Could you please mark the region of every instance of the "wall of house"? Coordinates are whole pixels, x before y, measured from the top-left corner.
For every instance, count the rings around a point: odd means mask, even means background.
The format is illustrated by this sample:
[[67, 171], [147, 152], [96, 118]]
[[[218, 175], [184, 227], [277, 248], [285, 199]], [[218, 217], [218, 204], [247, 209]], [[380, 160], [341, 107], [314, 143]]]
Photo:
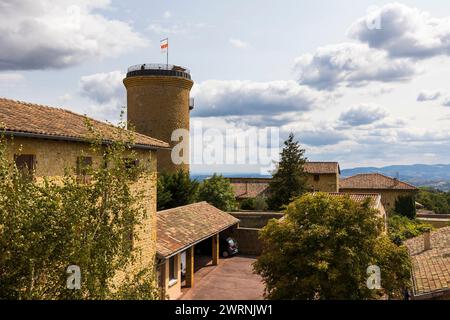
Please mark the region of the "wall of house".
[[314, 174], [308, 174], [307, 182], [310, 187], [312, 191], [329, 192], [339, 192], [339, 176], [336, 172], [336, 174], [318, 174], [319, 178], [318, 182], [314, 180]]
[[367, 189], [340, 189], [340, 192], [347, 193], [376, 193], [381, 195], [381, 201], [387, 213], [391, 210], [395, 209], [395, 205], [396, 199], [400, 196], [415, 196], [416, 191], [408, 190], [387, 190]]
[[247, 255], [257, 256], [261, 254], [262, 248], [262, 243], [259, 237], [259, 231], [262, 229], [256, 228], [243, 228], [239, 227], [234, 230], [232, 236], [238, 243], [238, 249], [240, 254]]
[[[75, 175], [77, 157], [82, 156], [88, 156], [92, 157], [93, 166], [99, 165], [101, 161], [101, 152], [96, 153], [91, 151], [88, 144], [79, 142], [58, 141], [43, 139], [21, 138], [17, 137], [8, 141], [8, 156], [12, 162], [15, 154], [33, 154], [36, 158], [35, 176], [38, 182], [45, 176], [57, 181], [64, 175], [65, 169], [71, 169]], [[156, 182], [157, 178], [156, 171], [156, 156], [155, 151], [136, 149], [136, 156], [139, 160], [141, 164], [145, 165], [147, 174], [133, 184], [131, 187], [132, 192], [143, 191], [147, 213], [147, 217], [135, 231], [135, 239], [133, 242], [134, 251], [136, 256], [135, 263], [125, 272], [118, 272], [114, 281], [120, 283], [126, 274], [130, 275], [135, 274], [144, 268], [154, 267], [154, 263], [156, 251]]]
[[170, 300], [174, 300], [180, 297], [181, 293], [181, 254], [177, 254], [176, 256], [175, 254], [176, 263], [175, 261], [176, 268], [175, 272], [177, 275], [177, 280], [176, 282], [170, 283], [170, 277], [169, 279], [170, 274], [169, 269], [169, 259], [166, 260], [164, 266], [165, 269], [163, 275], [163, 284], [164, 288], [165, 296], [164, 298]]

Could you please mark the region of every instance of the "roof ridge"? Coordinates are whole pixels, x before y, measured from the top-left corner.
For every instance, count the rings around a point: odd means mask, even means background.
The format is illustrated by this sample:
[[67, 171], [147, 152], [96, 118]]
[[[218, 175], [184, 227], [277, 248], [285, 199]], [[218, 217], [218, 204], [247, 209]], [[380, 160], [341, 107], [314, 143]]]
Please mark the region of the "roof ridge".
[[[104, 129], [110, 129], [110, 133], [114, 135], [119, 132], [123, 132], [130, 133], [136, 137], [139, 137], [144, 139], [148, 139], [153, 142], [147, 144], [151, 145], [151, 143], [169, 145], [163, 141], [126, 128], [122, 128], [119, 126], [112, 123], [107, 120], [103, 121], [95, 119], [85, 114], [78, 113], [58, 106], [57, 107], [51, 106], [19, 100], [9, 99], [4, 97], [0, 97], [1, 102], [9, 103], [15, 105], [19, 105], [35, 108], [37, 112], [39, 108], [42, 112], [44, 110], [61, 112], [75, 118], [72, 119], [78, 119], [83, 121], [87, 121]], [[146, 143], [135, 142], [136, 145], [142, 145]], [[29, 132], [26, 130], [19, 130], [25, 132]], [[56, 136], [58, 134], [50, 134]], [[72, 136], [70, 135], [63, 135], [66, 136]]]
[[189, 207], [197, 205], [206, 203], [207, 204], [214, 207], [214, 206], [210, 204], [206, 201], [199, 201], [201, 202], [197, 202], [189, 204], [176, 207], [162, 210], [156, 212], [159, 214], [160, 213], [164, 213], [173, 210], [177, 210], [177, 209]]

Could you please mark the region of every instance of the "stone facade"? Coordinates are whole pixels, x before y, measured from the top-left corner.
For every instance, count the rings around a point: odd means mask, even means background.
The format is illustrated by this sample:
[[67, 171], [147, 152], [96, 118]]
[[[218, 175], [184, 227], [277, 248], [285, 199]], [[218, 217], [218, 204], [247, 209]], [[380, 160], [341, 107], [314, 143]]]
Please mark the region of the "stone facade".
[[[34, 175], [38, 183], [44, 176], [56, 181], [64, 175], [64, 170], [68, 168], [76, 168], [77, 157], [81, 156], [92, 157], [92, 165], [95, 166], [99, 164], [101, 160], [101, 156], [100, 152], [95, 153], [91, 151], [87, 143], [63, 141], [45, 139], [33, 138], [14, 137], [14, 139], [8, 141], [8, 155], [12, 161], [15, 155], [35, 155], [35, 168]], [[153, 267], [156, 251], [156, 151], [140, 149], [135, 149], [136, 155], [140, 163], [148, 165], [148, 174], [136, 182], [131, 186], [131, 190], [144, 190], [147, 207], [147, 217], [138, 228], [135, 233], [139, 239], [134, 241], [133, 244], [137, 257], [136, 262], [127, 273], [131, 274], [146, 267]], [[120, 282], [124, 274], [117, 273], [116, 280]]]
[[[172, 147], [178, 143], [171, 142], [172, 132], [177, 129], [184, 129], [189, 130], [189, 95], [193, 82], [188, 79], [180, 77], [164, 76], [137, 76], [124, 78], [124, 83], [127, 89], [127, 119], [134, 127], [137, 132], [144, 134], [169, 143]], [[174, 171], [180, 168], [185, 170], [189, 170], [189, 148], [185, 148], [186, 154], [182, 155], [188, 160], [185, 164], [177, 165], [172, 162], [170, 150], [158, 150], [158, 172], [165, 171]], [[187, 141], [187, 146], [189, 146], [189, 141]]]
[[309, 173], [307, 176], [307, 181], [308, 185], [312, 191], [317, 192], [315, 191], [326, 192], [339, 192], [339, 173], [327, 174], [322, 173], [320, 174], [313, 174]]
[[415, 196], [416, 191], [412, 190], [378, 190], [374, 189], [370, 190], [366, 189], [354, 189], [340, 188], [340, 192], [345, 193], [375, 193], [381, 195], [381, 201], [386, 211], [389, 213], [389, 211], [395, 209], [395, 203], [397, 198], [401, 196]]

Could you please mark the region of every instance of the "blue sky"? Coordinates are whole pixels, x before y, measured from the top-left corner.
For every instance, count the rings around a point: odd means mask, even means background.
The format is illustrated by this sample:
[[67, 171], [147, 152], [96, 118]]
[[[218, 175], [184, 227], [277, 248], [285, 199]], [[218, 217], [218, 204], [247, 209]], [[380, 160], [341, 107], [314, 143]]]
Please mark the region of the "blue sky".
[[[447, 83], [450, 75], [450, 5], [445, 1], [346, 1], [111, 1], [105, 0], [63, 1], [0, 0], [0, 96], [66, 108], [103, 120], [117, 121], [121, 104], [125, 105], [125, 90], [121, 81], [128, 66], [145, 62], [164, 62], [165, 56], [159, 51], [159, 39], [170, 37], [170, 62], [190, 68], [195, 82], [192, 94], [196, 99], [196, 107], [192, 115], [193, 121], [201, 121], [213, 128], [262, 128], [275, 125], [280, 129], [283, 137], [292, 130], [306, 148], [309, 159], [339, 161], [342, 167], [422, 163], [448, 163], [450, 154], [450, 88]], [[255, 169], [243, 166], [216, 170], [246, 171]], [[367, 22], [380, 21], [380, 28], [369, 28]]]

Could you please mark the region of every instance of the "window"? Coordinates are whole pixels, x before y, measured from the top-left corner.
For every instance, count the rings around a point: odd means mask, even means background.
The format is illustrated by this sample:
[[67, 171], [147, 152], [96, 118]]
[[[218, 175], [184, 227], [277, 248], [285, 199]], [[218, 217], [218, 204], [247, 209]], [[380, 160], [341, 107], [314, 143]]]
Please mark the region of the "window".
[[35, 169], [36, 159], [35, 155], [28, 154], [24, 154], [22, 155], [15, 155], [14, 157], [15, 161], [15, 165], [22, 175], [28, 177], [32, 177], [33, 173]]
[[176, 262], [177, 264], [177, 260], [176, 256], [169, 258], [169, 285], [174, 285], [172, 284], [176, 283], [178, 276], [178, 272]]
[[126, 172], [127, 170], [128, 175], [131, 179], [136, 180], [138, 176], [139, 159], [126, 158], [124, 159], [125, 167]]
[[90, 176], [88, 175], [90, 167], [92, 166], [92, 157], [91, 157], [79, 156], [81, 157], [77, 157], [77, 166], [76, 171], [79, 182], [84, 183], [89, 183], [90, 181]]
[[320, 179], [320, 175], [319, 174], [315, 174], [314, 177], [314, 181], [319, 181]]

